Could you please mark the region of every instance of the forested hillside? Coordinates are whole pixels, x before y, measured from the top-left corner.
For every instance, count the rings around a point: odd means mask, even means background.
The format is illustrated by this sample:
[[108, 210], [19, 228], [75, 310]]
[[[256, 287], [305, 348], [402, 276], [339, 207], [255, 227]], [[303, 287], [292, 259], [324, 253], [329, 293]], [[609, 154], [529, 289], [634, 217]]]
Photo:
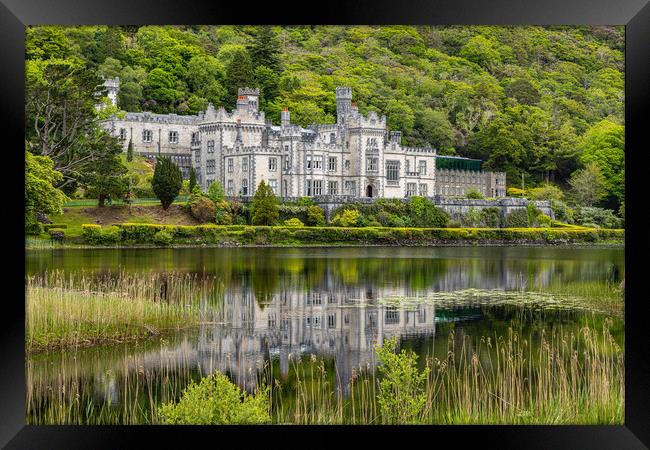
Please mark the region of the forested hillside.
[[261, 88], [261, 107], [276, 124], [283, 106], [292, 111], [292, 121], [306, 126], [314, 122], [335, 122], [335, 86], [351, 86], [361, 113], [373, 110], [387, 115], [389, 128], [403, 131], [405, 145], [431, 144], [443, 154], [454, 154], [484, 159], [486, 168], [507, 171], [509, 186], [520, 186], [523, 172], [527, 187], [549, 181], [568, 189], [571, 175], [581, 168], [597, 166], [607, 192], [599, 197], [600, 204], [617, 210], [624, 198], [624, 27], [356, 26], [255, 27], [251, 26], [149, 26], [93, 27], [36, 27], [27, 29], [28, 86], [51, 61], [87, 68], [101, 76], [122, 78], [119, 107], [128, 111], [146, 110], [161, 113], [195, 114], [211, 103], [233, 108], [238, 87], [248, 86]]

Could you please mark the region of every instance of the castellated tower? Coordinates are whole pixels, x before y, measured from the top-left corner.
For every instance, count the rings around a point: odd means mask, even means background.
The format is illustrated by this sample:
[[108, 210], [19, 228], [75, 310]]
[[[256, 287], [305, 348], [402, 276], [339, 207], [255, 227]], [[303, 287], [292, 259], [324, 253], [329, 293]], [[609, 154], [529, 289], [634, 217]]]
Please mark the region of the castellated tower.
[[236, 105], [237, 109], [247, 109], [252, 112], [258, 112], [259, 108], [259, 92], [260, 92], [258, 88], [254, 89], [246, 87], [244, 88], [238, 88], [238, 94], [237, 103]]
[[348, 87], [337, 87], [336, 90], [337, 114], [337, 124], [342, 126], [345, 122], [345, 117], [351, 109], [352, 93], [352, 89]]

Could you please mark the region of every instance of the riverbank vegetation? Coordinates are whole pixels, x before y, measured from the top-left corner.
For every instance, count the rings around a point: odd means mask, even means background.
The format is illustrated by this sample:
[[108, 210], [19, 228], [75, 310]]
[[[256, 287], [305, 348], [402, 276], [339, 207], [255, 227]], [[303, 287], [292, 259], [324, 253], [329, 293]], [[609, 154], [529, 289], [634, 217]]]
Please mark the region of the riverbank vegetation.
[[[97, 403], [87, 398], [89, 386], [82, 389], [69, 374], [62, 374], [66, 389], [51, 390], [42, 378], [45, 374], [28, 372], [27, 410], [30, 424], [94, 424], [223, 423], [338, 424], [621, 424], [624, 420], [624, 351], [609, 332], [610, 320], [605, 319], [601, 328], [585, 325], [576, 333], [557, 328], [552, 331], [539, 330], [527, 337], [512, 329], [503, 335], [458, 338], [451, 332], [443, 358], [429, 357], [422, 361], [409, 349], [398, 350], [394, 337], [376, 346], [376, 360], [366, 365], [350, 368], [353, 374], [344, 377], [330, 361], [311, 355], [294, 356], [290, 359], [288, 376], [280, 377], [276, 361], [259, 368], [256, 395], [246, 395], [222, 374], [199, 374], [165, 364], [162, 368], [171, 382], [159, 385], [151, 382], [148, 371], [125, 366], [109, 377], [123, 377], [130, 387], [119, 394], [119, 404]], [[41, 405], [43, 397], [55, 400]], [[375, 362], [380, 366], [378, 371], [373, 370]]]
[[200, 323], [202, 315], [197, 300], [200, 285], [206, 282], [190, 275], [170, 276], [161, 281], [154, 275], [142, 276], [123, 273], [116, 277], [104, 279], [90, 276], [69, 276], [62, 272], [57, 271], [26, 278], [26, 349], [31, 352], [60, 348], [67, 348], [142, 339]]

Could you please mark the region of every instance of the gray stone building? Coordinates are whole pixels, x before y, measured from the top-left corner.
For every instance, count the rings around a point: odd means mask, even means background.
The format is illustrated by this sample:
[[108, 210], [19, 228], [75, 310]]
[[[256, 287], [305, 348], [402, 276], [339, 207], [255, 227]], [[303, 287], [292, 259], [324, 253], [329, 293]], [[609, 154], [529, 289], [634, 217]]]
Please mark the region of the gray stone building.
[[478, 160], [441, 156], [430, 146], [417, 148], [401, 145], [401, 131], [388, 131], [385, 116], [371, 112], [364, 116], [352, 100], [352, 88], [336, 88], [337, 122], [333, 124], [314, 124], [306, 128], [291, 123], [290, 111], [286, 109], [281, 113], [281, 124], [274, 125], [259, 108], [259, 89], [239, 88], [236, 108], [229, 112], [223, 107], [216, 108], [210, 103], [207, 109], [195, 116], [164, 115], [148, 113], [127, 113], [122, 117], [111, 117], [103, 125], [122, 141], [125, 152], [131, 140], [137, 153], [152, 158], [158, 155], [170, 156], [181, 168], [185, 177], [189, 176], [190, 167], [194, 167], [199, 185], [205, 190], [214, 181], [220, 181], [229, 197], [251, 197], [262, 180], [271, 186], [276, 195], [286, 198], [295, 197], [404, 198], [416, 195], [431, 197], [435, 195], [447, 197], [464, 196], [469, 189], [476, 189], [488, 197], [505, 197], [505, 173], [484, 172]]

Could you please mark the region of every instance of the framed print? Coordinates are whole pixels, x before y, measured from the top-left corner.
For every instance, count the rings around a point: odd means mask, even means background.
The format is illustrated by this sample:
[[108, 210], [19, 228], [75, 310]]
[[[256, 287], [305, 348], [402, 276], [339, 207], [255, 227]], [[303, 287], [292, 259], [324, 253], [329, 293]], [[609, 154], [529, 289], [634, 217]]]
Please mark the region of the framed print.
[[646, 448], [649, 444], [647, 329], [643, 322], [640, 251], [625, 249], [640, 234], [642, 195], [643, 122], [648, 105], [648, 5], [644, 2], [453, 2], [321, 4], [312, 15], [301, 5], [264, 5], [256, 8], [224, 3], [122, 2], [88, 4], [2, 1], [4, 132], [18, 141], [7, 147], [7, 187], [25, 186], [24, 203], [7, 209], [21, 239], [8, 239], [9, 255], [24, 255], [24, 266], [8, 264], [17, 274], [6, 279], [19, 293], [9, 296], [4, 337], [2, 444], [10, 448], [128, 447], [133, 437], [162, 440], [164, 446], [184, 445], [188, 436], [212, 439], [217, 435], [285, 443], [295, 434], [309, 442], [339, 435], [380, 441], [387, 437], [489, 441], [501, 448]]

